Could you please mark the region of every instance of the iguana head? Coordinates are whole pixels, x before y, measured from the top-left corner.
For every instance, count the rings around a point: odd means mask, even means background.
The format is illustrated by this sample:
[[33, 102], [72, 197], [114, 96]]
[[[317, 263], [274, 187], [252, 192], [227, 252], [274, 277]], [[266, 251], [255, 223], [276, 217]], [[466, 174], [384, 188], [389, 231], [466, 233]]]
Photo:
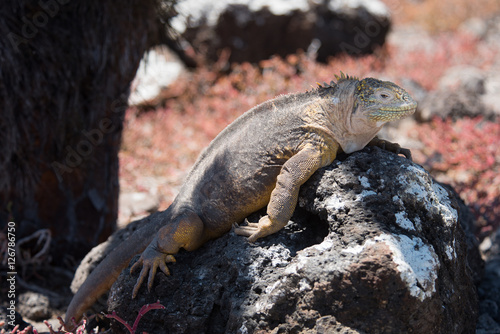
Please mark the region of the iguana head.
[[373, 139], [384, 123], [411, 115], [415, 112], [417, 104], [405, 90], [393, 83], [372, 78], [359, 79], [355, 77], [347, 76], [341, 72], [341, 76], [336, 76], [337, 81], [320, 87], [323, 96], [327, 98], [333, 106], [331, 116], [332, 130], [335, 138], [345, 152], [350, 153], [362, 149], [369, 141]]
[[382, 124], [386, 122], [402, 118], [412, 114], [416, 111], [417, 104], [409, 94], [405, 90], [393, 83], [388, 81], [384, 81], [372, 78], [365, 78], [357, 82], [354, 93], [355, 99], [352, 117], [356, 117], [366, 118], [372, 121]]

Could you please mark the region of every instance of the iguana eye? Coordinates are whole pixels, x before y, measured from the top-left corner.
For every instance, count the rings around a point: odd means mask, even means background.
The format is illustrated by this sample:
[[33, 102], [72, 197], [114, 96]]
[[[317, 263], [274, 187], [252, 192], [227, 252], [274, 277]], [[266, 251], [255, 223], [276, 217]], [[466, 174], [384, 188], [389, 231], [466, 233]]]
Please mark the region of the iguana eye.
[[388, 101], [386, 100], [391, 100], [393, 97], [393, 95], [388, 92], [380, 92], [377, 94], [380, 99], [384, 100]]

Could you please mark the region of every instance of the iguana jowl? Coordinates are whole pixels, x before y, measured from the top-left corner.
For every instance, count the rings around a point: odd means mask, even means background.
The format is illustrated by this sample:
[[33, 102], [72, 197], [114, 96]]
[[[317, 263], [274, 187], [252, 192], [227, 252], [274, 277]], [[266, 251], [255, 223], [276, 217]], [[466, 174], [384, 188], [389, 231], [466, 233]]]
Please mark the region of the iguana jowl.
[[333, 162], [339, 149], [349, 154], [366, 146], [383, 144], [389, 150], [410, 157], [408, 150], [402, 149], [396, 144], [379, 141], [375, 136], [385, 122], [401, 118], [414, 113], [417, 104], [403, 89], [391, 82], [370, 78], [361, 80], [341, 74], [336, 83], [325, 84], [311, 91], [281, 96], [258, 105], [244, 114], [222, 131], [202, 153], [191, 170], [172, 205], [164, 212], [162, 224], [143, 226], [106, 257], [90, 275], [77, 292], [68, 308], [66, 323], [73, 317], [77, 318], [109, 288], [134, 255], [142, 252], [140, 259], [132, 266], [131, 271], [142, 268], [133, 293], [134, 298], [144, 280], [148, 277], [148, 290], [152, 287], [157, 268], [170, 275], [166, 263], [175, 261], [173, 255], [183, 248], [189, 251], [197, 249], [207, 241], [221, 236], [229, 231], [235, 223], [267, 205], [267, 213], [258, 223], [235, 228], [235, 232], [248, 237], [251, 242], [276, 232], [283, 228], [291, 217], [297, 203], [299, 188], [316, 170]]

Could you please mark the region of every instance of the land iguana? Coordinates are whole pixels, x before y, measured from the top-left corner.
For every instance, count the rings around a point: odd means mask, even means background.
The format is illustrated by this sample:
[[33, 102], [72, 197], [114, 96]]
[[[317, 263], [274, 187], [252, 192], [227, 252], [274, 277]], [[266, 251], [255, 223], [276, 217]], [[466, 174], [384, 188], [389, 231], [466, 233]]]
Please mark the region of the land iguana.
[[237, 234], [245, 236], [252, 242], [281, 230], [288, 222], [296, 206], [300, 186], [317, 170], [332, 163], [339, 151], [351, 153], [370, 145], [382, 146], [396, 154], [400, 153], [411, 159], [410, 151], [402, 148], [397, 144], [383, 141], [375, 137], [384, 123], [413, 114], [417, 104], [407, 92], [393, 83], [372, 78], [359, 79], [342, 74], [334, 77], [338, 80], [306, 92], [284, 95], [260, 104], [242, 115], [222, 131], [201, 154], [188, 175], [178, 195], [168, 209], [163, 212], [161, 224], [147, 224], [139, 229], [105, 258], [89, 276], [77, 292], [67, 309], [66, 324], [73, 316], [78, 321], [83, 312], [108, 290], [121, 272], [136, 254], [143, 253], [129, 272], [141, 270], [132, 294], [134, 299], [146, 277], [149, 291], [158, 268], [166, 274], [170, 274], [166, 263], [176, 262], [174, 256], [181, 247], [188, 251], [195, 250], [209, 240], [219, 237], [231, 230], [234, 224], [267, 205], [267, 214], [256, 223], [233, 228]]

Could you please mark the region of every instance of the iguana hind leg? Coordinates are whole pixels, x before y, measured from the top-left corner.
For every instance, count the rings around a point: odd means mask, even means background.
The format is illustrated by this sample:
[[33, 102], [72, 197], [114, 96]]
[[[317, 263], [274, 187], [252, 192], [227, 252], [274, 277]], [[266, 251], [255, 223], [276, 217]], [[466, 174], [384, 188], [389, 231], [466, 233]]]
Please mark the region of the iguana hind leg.
[[141, 271], [131, 297], [135, 298], [144, 280], [148, 277], [148, 291], [151, 290], [156, 272], [159, 267], [166, 275], [171, 275], [166, 263], [171, 263], [176, 261], [172, 254], [176, 254], [181, 247], [189, 251], [196, 249], [204, 243], [204, 224], [197, 214], [190, 211], [188, 211], [179, 215], [170, 223], [159, 230], [155, 238], [144, 251], [138, 261], [130, 268], [131, 274], [141, 267]]

